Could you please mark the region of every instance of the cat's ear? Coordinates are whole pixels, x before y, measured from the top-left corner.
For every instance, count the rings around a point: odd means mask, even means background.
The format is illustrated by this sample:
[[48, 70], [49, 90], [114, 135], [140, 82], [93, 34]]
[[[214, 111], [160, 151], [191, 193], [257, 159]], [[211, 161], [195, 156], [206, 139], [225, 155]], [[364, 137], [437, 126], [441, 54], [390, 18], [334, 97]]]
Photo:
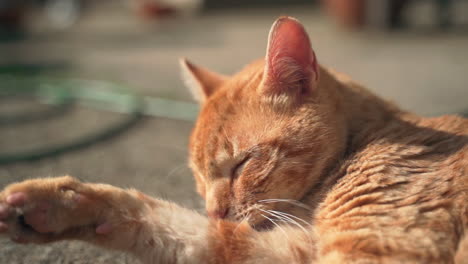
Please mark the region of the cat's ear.
[[181, 58], [179, 62], [181, 67], [182, 77], [186, 85], [192, 93], [194, 97], [198, 102], [203, 103], [209, 96], [213, 94], [216, 89], [221, 86], [221, 85], [227, 78], [226, 76], [216, 73], [202, 67], [195, 65], [184, 58]]
[[290, 17], [279, 17], [272, 26], [269, 35], [262, 86], [261, 87], [262, 92], [269, 95], [301, 95], [308, 94], [314, 91], [318, 83], [319, 74], [317, 61], [307, 33], [299, 21]]

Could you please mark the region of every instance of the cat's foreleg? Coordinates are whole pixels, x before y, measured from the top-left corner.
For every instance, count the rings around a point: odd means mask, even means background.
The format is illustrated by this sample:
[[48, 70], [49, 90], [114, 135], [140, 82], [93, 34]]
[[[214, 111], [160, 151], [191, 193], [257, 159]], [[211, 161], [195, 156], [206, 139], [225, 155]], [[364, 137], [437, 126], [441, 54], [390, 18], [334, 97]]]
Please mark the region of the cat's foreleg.
[[0, 231], [7, 234], [13, 241], [21, 243], [45, 243], [69, 239], [86, 241], [104, 247], [133, 253], [142, 259], [144, 263], [179, 263], [188, 262], [183, 259], [190, 257], [194, 260], [203, 257], [203, 248], [206, 248], [206, 231], [208, 227], [208, 220], [202, 216], [165, 201], [154, 199], [134, 190], [127, 190], [104, 184], [83, 183], [71, 177], [35, 179], [9, 185], [0, 194]]
[[254, 232], [247, 223], [233, 223], [225, 221], [210, 221], [205, 217], [169, 202], [149, 197], [135, 190], [126, 190], [103, 184], [84, 183], [70, 177], [35, 179], [9, 185], [0, 194], [0, 232], [5, 233], [14, 241], [22, 243], [44, 243], [70, 239], [86, 241], [104, 247], [129, 252], [139, 257], [143, 263], [256, 263], [308, 263], [313, 253], [308, 235], [296, 230], [287, 230], [287, 237], [281, 232]]
[[[0, 230], [8, 234], [13, 241], [24, 243], [44, 243], [67, 239], [77, 239], [92, 242], [106, 246], [121, 249], [125, 248], [129, 237], [141, 226], [139, 218], [147, 205], [137, 201], [136, 193], [111, 186], [102, 184], [93, 184], [83, 183], [71, 177], [67, 177], [35, 179], [9, 185], [0, 194]], [[119, 243], [117, 236], [121, 238]]]

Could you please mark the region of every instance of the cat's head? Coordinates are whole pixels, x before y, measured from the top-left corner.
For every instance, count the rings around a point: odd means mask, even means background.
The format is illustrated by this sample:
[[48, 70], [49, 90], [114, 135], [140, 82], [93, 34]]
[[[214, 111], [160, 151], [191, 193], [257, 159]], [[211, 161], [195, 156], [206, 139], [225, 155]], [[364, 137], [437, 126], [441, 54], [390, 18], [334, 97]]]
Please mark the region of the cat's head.
[[224, 76], [195, 65], [185, 60], [181, 60], [184, 77], [193, 93], [201, 105], [201, 111], [190, 139], [190, 164], [196, 180], [198, 192], [206, 199], [206, 211], [211, 217], [241, 220], [248, 216], [248, 222], [256, 226], [264, 221], [265, 210], [289, 211], [291, 204], [273, 200], [278, 199], [300, 200], [318, 184], [325, 169], [344, 148], [345, 129], [340, 114], [340, 105], [329, 88], [331, 81], [329, 74], [319, 66], [305, 29], [297, 20], [289, 17], [281, 17], [273, 25], [269, 35], [266, 57], [249, 65], [233, 76]]

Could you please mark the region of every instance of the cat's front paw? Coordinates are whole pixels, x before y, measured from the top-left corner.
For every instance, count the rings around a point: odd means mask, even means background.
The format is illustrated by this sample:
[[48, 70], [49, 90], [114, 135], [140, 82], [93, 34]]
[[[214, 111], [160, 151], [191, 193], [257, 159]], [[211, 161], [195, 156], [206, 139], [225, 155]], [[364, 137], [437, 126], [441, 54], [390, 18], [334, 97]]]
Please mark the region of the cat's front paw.
[[14, 241], [20, 243], [44, 243], [69, 238], [74, 238], [79, 235], [83, 236], [95, 231], [95, 227], [99, 226], [99, 213], [93, 201], [82, 193], [85, 187], [83, 183], [69, 176], [57, 178], [35, 179], [13, 184], [6, 187], [0, 194], [0, 232], [6, 234]]

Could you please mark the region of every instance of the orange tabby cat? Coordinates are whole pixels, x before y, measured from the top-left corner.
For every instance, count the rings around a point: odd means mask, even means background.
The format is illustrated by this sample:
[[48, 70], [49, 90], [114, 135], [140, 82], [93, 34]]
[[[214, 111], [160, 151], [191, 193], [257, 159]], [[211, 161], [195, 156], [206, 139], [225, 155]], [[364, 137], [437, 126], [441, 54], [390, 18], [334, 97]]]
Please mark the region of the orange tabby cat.
[[[221, 76], [183, 60], [182, 67], [188, 84], [203, 106], [191, 138], [190, 161], [200, 194], [206, 199], [207, 218], [169, 202], [149, 197], [135, 190], [126, 190], [103, 184], [84, 183], [69, 177], [30, 180], [8, 186], [0, 195], [0, 230], [17, 242], [43, 243], [66, 239], [83, 240], [105, 247], [129, 252], [139, 257], [143, 263], [415, 263], [453, 263], [468, 221], [468, 120], [454, 116], [423, 118], [404, 111], [372, 94], [347, 77], [319, 65], [304, 28], [294, 18], [282, 17], [275, 22], [270, 32], [266, 58], [253, 63], [232, 77]], [[467, 261], [462, 250], [458, 256], [457, 262]]]

